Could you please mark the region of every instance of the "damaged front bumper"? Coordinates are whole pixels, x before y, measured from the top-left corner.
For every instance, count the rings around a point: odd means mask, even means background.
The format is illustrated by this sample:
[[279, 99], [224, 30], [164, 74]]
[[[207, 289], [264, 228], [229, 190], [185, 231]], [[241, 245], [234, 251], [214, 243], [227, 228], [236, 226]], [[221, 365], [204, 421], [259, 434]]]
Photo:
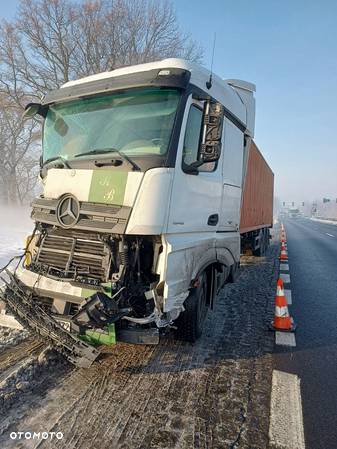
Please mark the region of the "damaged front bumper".
[[[6, 275], [5, 287], [0, 292], [0, 299], [6, 304], [8, 313], [1, 312], [0, 321], [5, 326], [27, 328], [45, 341], [50, 343], [72, 363], [79, 367], [89, 367], [100, 353], [96, 348], [101, 345], [114, 345], [117, 341], [135, 344], [159, 344], [159, 329], [151, 326], [156, 320], [156, 313], [148, 317], [139, 319], [127, 316], [130, 310], [118, 309], [114, 300], [103, 293], [93, 290], [85, 289], [85, 296], [82, 288], [73, 286], [66, 282], [59, 282], [43, 277], [24, 269], [20, 268], [18, 277], [7, 270]], [[56, 303], [57, 307], [46, 311], [42, 304], [34, 298], [33, 293], [50, 295], [51, 289], [55, 298], [58, 293], [63, 300]], [[61, 303], [66, 304], [66, 300], [75, 301], [79, 304], [79, 311], [73, 315], [67, 315], [63, 313], [57, 313]]]
[[38, 336], [45, 342], [50, 344], [69, 361], [78, 367], [87, 368], [91, 366], [100, 353], [92, 346], [88, 344], [70, 331], [66, 330], [60, 323], [51, 316], [39, 305], [32, 298], [18, 278], [6, 269], [6, 279], [2, 278], [5, 285], [0, 292], [0, 300], [4, 301], [9, 310], [20, 324]]

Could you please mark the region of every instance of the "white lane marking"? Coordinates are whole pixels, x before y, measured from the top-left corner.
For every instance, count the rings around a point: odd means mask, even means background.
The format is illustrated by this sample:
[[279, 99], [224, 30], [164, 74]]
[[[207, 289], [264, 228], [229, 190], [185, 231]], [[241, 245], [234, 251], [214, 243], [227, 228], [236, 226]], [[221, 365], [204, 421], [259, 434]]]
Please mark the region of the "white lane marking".
[[270, 415], [269, 437], [271, 446], [276, 447], [290, 449], [305, 449], [303, 419], [300, 386], [300, 380], [297, 375], [290, 374], [273, 369]]
[[334, 235], [327, 233], [325, 234], [331, 237], [336, 237]]
[[288, 305], [292, 305], [292, 295], [291, 290], [285, 289], [284, 288], [284, 292], [287, 302]]
[[286, 283], [290, 283], [290, 276], [289, 274], [281, 273], [280, 272], [280, 276], [283, 282]]
[[281, 332], [277, 331], [276, 333], [275, 331], [275, 341], [276, 345], [295, 347], [296, 347], [296, 341], [295, 334], [293, 333], [285, 332]]
[[280, 271], [289, 271], [289, 264], [283, 263], [281, 263], [280, 266]]

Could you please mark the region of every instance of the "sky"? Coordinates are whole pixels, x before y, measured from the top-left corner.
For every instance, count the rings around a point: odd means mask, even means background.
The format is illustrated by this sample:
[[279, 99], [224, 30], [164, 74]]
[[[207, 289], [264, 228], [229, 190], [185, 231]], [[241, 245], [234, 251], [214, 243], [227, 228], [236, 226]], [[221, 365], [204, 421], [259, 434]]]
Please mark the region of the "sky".
[[[256, 117], [255, 140], [275, 174], [275, 192], [281, 201], [309, 201], [325, 197], [337, 199], [337, 142], [335, 130], [337, 125], [337, 29], [335, 24], [337, 15], [337, 2], [332, 0], [279, 0], [173, 0], [180, 26], [204, 47], [204, 66], [210, 67], [214, 33], [217, 33], [213, 71], [222, 78], [237, 78], [256, 83]], [[0, 15], [7, 20], [14, 16], [17, 0], [9, 2], [1, 1]]]
[[283, 201], [304, 201], [324, 197], [337, 198], [337, 142], [335, 132], [337, 125], [337, 32], [336, 24], [337, 1], [290, 0], [211, 0], [175, 0], [177, 15], [184, 28], [196, 39], [201, 42], [205, 49], [204, 64], [210, 67], [214, 32], [216, 37], [214, 72], [223, 77], [242, 79], [256, 83], [256, 117], [255, 140], [275, 174], [275, 194]]

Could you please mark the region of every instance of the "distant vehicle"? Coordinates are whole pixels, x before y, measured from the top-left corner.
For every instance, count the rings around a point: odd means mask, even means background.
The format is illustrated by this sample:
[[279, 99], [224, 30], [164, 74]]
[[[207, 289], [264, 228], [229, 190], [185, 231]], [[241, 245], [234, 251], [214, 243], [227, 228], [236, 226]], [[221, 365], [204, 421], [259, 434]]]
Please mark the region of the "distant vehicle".
[[293, 209], [289, 209], [289, 217], [292, 218], [297, 218], [301, 217], [301, 213], [299, 209], [295, 208], [291, 208]]
[[114, 343], [119, 340], [135, 343], [158, 343], [160, 330], [174, 325], [179, 338], [193, 342], [200, 336], [207, 309], [213, 307], [217, 293], [224, 283], [237, 279], [241, 249], [262, 257], [269, 243], [269, 229], [273, 224], [273, 173], [253, 141], [255, 122], [254, 84], [239, 80], [224, 80], [189, 62], [176, 59], [123, 68], [71, 82], [45, 96], [41, 104], [30, 104], [26, 109], [26, 117], [38, 114], [44, 118], [41, 174], [45, 193], [32, 202], [32, 217], [37, 226], [29, 241], [26, 262], [15, 272], [3, 298], [22, 324], [52, 341], [72, 362], [87, 367], [97, 355], [89, 345]]

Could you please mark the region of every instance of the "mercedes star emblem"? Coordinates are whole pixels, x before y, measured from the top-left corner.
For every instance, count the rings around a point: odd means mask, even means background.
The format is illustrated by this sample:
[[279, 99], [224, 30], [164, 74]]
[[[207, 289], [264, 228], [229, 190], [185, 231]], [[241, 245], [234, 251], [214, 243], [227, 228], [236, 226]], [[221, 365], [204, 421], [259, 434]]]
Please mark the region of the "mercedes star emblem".
[[59, 202], [56, 213], [59, 224], [64, 228], [69, 228], [74, 226], [78, 221], [80, 213], [80, 207], [79, 202], [73, 195], [69, 194], [62, 197]]

